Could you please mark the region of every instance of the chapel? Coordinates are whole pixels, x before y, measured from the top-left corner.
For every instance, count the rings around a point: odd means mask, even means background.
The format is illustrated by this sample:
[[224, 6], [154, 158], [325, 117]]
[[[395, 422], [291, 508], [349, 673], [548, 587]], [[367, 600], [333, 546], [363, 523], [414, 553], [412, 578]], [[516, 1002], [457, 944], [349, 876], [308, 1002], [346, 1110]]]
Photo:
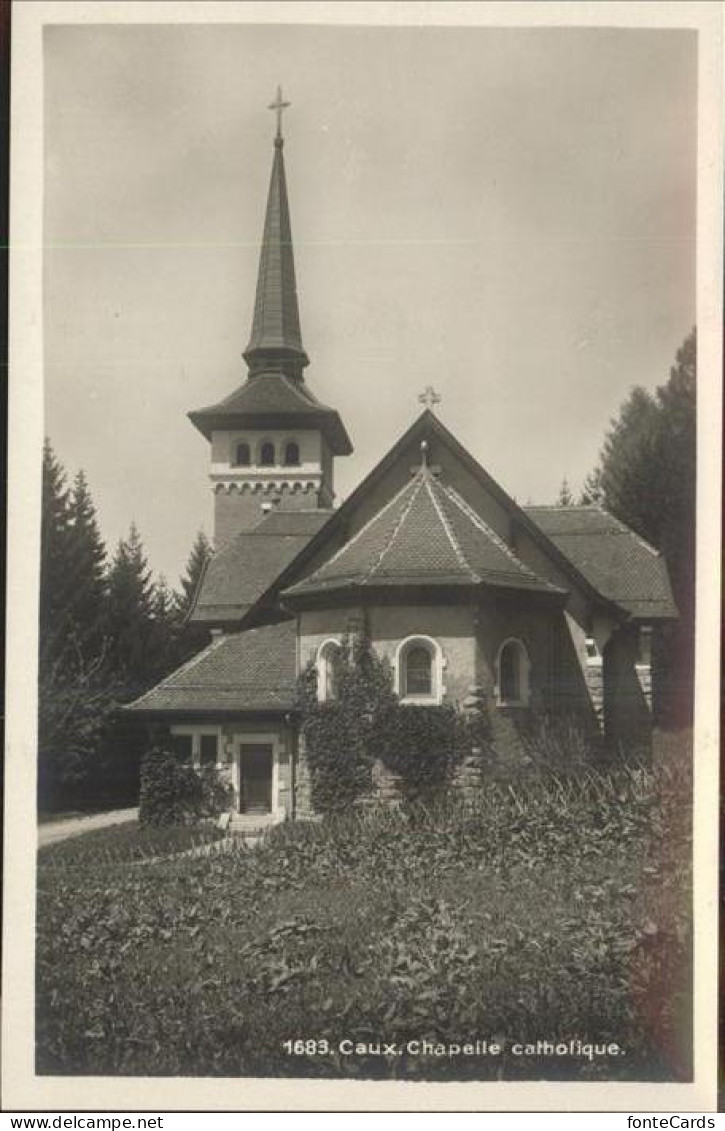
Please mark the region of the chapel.
[[199, 585], [191, 620], [209, 631], [209, 645], [127, 708], [135, 717], [168, 727], [178, 755], [197, 767], [213, 764], [232, 787], [237, 818], [268, 822], [313, 816], [303, 737], [295, 707], [298, 676], [313, 666], [320, 700], [335, 698], [335, 655], [350, 635], [364, 630], [378, 655], [388, 658], [396, 696], [411, 708], [442, 704], [486, 713], [491, 722], [491, 751], [504, 770], [522, 756], [524, 732], [535, 718], [574, 718], [607, 748], [641, 748], [650, 742], [652, 727], [652, 642], [677, 617], [665, 564], [657, 551], [600, 506], [519, 506], [440, 421], [432, 389], [422, 394], [423, 411], [346, 500], [335, 503], [334, 463], [354, 450], [340, 413], [317, 399], [305, 373], [310, 363], [302, 342], [281, 127], [283, 100], [277, 91], [277, 125], [249, 343], [244, 351], [247, 379], [223, 401], [189, 412], [191, 422], [209, 445], [214, 511], [214, 551]]

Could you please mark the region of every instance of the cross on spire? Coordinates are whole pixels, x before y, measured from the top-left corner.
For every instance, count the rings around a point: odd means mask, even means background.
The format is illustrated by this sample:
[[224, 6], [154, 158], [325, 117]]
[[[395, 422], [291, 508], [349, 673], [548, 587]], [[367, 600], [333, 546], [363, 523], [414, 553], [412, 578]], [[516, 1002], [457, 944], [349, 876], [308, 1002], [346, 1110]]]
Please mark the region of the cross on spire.
[[285, 109], [289, 107], [291, 103], [283, 100], [281, 86], [278, 86], [275, 101], [269, 105], [268, 109], [276, 111], [277, 121], [276, 140], [282, 140], [282, 134], [281, 130], [282, 122], [282, 115]]
[[431, 385], [428, 385], [419, 396], [418, 399], [420, 403], [425, 405], [429, 410], [433, 410], [435, 406], [441, 402], [441, 396], [435, 391]]

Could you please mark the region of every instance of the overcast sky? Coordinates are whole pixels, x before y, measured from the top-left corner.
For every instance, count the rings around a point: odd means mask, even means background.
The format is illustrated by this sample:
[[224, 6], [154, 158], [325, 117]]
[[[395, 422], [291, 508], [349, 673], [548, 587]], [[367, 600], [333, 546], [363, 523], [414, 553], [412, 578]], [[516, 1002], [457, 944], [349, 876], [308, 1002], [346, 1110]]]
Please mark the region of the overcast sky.
[[634, 383], [652, 388], [666, 380], [676, 350], [695, 321], [696, 39], [691, 32], [642, 30], [535, 30], [247, 26], [54, 26], [45, 31], [45, 293], [46, 431], [67, 471], [86, 470], [109, 552], [135, 519], [153, 568], [175, 585], [199, 526], [212, 533], [208, 445], [184, 415], [231, 392], [247, 375], [240, 355], [248, 339], [272, 152], [273, 116], [266, 108], [280, 82], [293, 107], [285, 114], [285, 148], [303, 337], [311, 363], [305, 375], [315, 396], [338, 409], [354, 442], [355, 455], [336, 460], [337, 498], [344, 498], [418, 415], [418, 393], [430, 383], [442, 394], [439, 417], [519, 502], [554, 502], [563, 476], [577, 487], [594, 464], [607, 424]]

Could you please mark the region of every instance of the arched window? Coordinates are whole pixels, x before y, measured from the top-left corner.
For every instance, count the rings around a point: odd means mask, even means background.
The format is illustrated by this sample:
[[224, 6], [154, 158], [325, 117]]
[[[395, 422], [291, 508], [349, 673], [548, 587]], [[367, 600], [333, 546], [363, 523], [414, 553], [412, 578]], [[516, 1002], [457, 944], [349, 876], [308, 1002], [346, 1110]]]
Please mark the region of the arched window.
[[518, 639], [512, 638], [503, 642], [499, 650], [496, 666], [497, 676], [497, 701], [499, 705], [526, 706], [529, 701], [529, 681], [530, 661], [524, 644]]
[[316, 663], [317, 671], [317, 688], [318, 700], [322, 702], [334, 700], [338, 693], [338, 680], [341, 655], [341, 646], [337, 640], [331, 639], [324, 642], [318, 650]]
[[275, 466], [275, 451], [274, 444], [270, 441], [264, 441], [260, 447], [259, 465], [263, 467]]
[[284, 458], [284, 462], [285, 466], [299, 466], [300, 462], [300, 453], [299, 444], [295, 441], [290, 441], [285, 445]]
[[411, 637], [400, 644], [396, 657], [397, 691], [402, 701], [413, 703], [440, 703], [443, 693], [442, 678], [443, 662], [441, 650], [436, 641], [427, 637]]
[[433, 691], [433, 670], [432, 657], [429, 649], [421, 645], [415, 645], [406, 652], [404, 666], [404, 694], [409, 697], [414, 696], [431, 696]]
[[235, 466], [250, 466], [251, 460], [250, 445], [246, 442], [241, 442], [236, 445], [235, 454]]

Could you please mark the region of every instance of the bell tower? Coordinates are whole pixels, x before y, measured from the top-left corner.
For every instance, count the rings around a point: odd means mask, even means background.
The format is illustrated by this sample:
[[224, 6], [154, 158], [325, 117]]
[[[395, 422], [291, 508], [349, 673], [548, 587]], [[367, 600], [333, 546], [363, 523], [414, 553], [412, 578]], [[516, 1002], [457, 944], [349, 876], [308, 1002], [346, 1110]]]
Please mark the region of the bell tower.
[[211, 443], [210, 479], [214, 493], [214, 540], [217, 547], [257, 525], [271, 506], [295, 509], [327, 509], [332, 507], [334, 456], [351, 454], [352, 445], [338, 412], [318, 402], [306, 385], [303, 372], [310, 362], [302, 344], [283, 149], [282, 114], [288, 105], [278, 87], [276, 99], [270, 106], [278, 118], [261, 248], [251, 336], [243, 355], [249, 373], [243, 385], [217, 404], [189, 413], [191, 421]]

